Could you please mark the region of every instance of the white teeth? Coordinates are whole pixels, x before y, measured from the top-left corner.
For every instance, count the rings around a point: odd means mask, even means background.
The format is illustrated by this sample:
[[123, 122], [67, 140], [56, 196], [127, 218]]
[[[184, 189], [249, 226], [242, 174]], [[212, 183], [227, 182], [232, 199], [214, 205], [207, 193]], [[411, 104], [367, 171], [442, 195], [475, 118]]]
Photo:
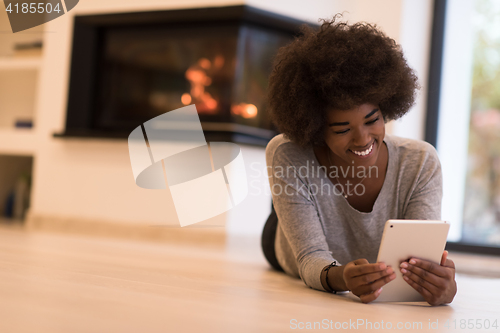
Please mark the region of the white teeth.
[[373, 143], [367, 150], [359, 152], [350, 150], [353, 152], [353, 153], [359, 156], [363, 156], [367, 155], [372, 152], [373, 147]]

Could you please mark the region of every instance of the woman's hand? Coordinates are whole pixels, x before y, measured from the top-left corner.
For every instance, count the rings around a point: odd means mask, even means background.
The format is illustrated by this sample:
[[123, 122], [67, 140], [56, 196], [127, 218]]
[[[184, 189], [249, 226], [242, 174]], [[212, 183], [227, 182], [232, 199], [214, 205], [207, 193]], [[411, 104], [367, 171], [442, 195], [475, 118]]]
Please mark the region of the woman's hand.
[[370, 264], [366, 259], [358, 259], [346, 264], [343, 273], [344, 281], [348, 289], [354, 294], [359, 297], [363, 303], [368, 303], [373, 301], [379, 296], [383, 286], [396, 278], [396, 275], [391, 267], [388, 267], [383, 263]]
[[409, 262], [404, 262], [400, 265], [404, 280], [424, 297], [427, 302], [431, 305], [440, 305], [452, 302], [457, 291], [455, 276], [455, 266], [453, 261], [447, 258], [448, 252], [444, 251], [442, 256], [440, 265], [431, 261], [415, 258], [410, 259]]

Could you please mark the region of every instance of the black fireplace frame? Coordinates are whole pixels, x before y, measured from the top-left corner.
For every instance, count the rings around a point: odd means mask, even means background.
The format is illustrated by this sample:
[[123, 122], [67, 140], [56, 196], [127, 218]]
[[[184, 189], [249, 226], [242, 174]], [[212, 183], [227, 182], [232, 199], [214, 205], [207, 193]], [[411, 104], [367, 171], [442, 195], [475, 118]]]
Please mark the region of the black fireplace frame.
[[[75, 16], [73, 38], [85, 42], [81, 43], [73, 43], [65, 130], [61, 133], [54, 133], [55, 137], [66, 138], [70, 137], [83, 138], [113, 138], [120, 139], [128, 137], [129, 132], [99, 130], [92, 127], [93, 108], [96, 96], [96, 92], [94, 88], [99, 54], [102, 50], [102, 29], [126, 25], [133, 26], [173, 23], [190, 25], [195, 24], [199, 25], [215, 23], [243, 24], [255, 26], [289, 34], [292, 38], [300, 33], [300, 26], [306, 24], [312, 27], [319, 27], [317, 25], [266, 11], [245, 5], [235, 6], [183, 9], [143, 12]], [[274, 130], [260, 128], [233, 123], [207, 122], [201, 122], [207, 141], [223, 141], [265, 146], [278, 132]]]

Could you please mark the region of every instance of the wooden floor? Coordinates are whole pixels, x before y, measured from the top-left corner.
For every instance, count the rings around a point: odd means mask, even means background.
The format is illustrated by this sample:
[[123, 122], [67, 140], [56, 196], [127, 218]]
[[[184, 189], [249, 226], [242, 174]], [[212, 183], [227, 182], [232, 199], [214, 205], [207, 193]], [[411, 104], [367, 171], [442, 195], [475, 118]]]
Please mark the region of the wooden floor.
[[[373, 331], [380, 331], [390, 323], [394, 328], [399, 324], [404, 332], [472, 332], [499, 331], [478, 329], [476, 319], [498, 320], [500, 326], [500, 279], [458, 275], [459, 293], [451, 306], [429, 307], [423, 303], [405, 304], [362, 304], [350, 295], [335, 295], [308, 289], [301, 281], [270, 270], [259, 249], [258, 239], [234, 239], [225, 245], [198, 248], [179, 244], [166, 244], [32, 232], [1, 227], [0, 232], [0, 332], [48, 332], [52, 333], [65, 332], [267, 332], [313, 331], [306, 326], [319, 322], [323, 327], [317, 331], [332, 330], [346, 330], [350, 320], [359, 324], [358, 331], [370, 331], [367, 321], [371, 322]], [[474, 329], [459, 329], [462, 319], [474, 319]], [[429, 323], [438, 320], [438, 330], [429, 329]], [[449, 319], [450, 329], [443, 327]], [[413, 325], [422, 322], [421, 329]], [[456, 330], [452, 324], [456, 319]]]

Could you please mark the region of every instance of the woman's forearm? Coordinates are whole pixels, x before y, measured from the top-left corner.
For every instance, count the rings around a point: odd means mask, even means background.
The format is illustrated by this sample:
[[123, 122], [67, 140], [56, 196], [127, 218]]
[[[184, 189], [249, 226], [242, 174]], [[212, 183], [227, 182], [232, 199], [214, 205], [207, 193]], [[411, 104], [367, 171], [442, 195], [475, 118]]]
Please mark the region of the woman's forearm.
[[[321, 272], [321, 280], [323, 287], [327, 290], [340, 291], [344, 291], [348, 290], [343, 277], [344, 266], [337, 266], [329, 268], [328, 273], [324, 268]], [[328, 266], [324, 267], [327, 268]]]

